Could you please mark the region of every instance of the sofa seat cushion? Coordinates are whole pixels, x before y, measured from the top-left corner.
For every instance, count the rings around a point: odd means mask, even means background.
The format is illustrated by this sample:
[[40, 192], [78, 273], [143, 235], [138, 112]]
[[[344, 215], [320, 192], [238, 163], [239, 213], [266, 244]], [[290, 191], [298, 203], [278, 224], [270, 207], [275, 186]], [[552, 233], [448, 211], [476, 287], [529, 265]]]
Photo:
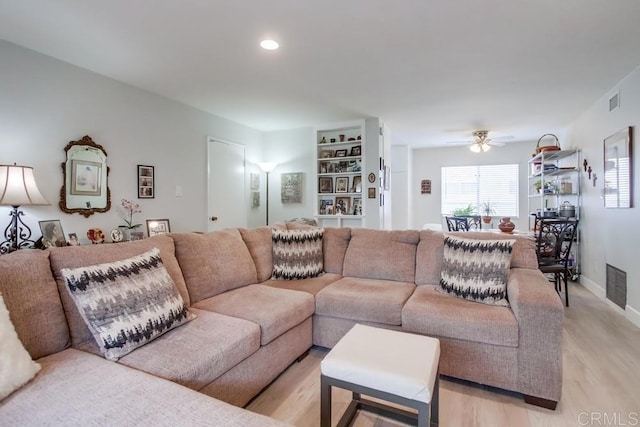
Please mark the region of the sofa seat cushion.
[[402, 320], [402, 308], [413, 292], [416, 287], [414, 283], [398, 282], [388, 280], [368, 279], [349, 277], [344, 277], [321, 290], [316, 296], [316, 314], [361, 321], [366, 321], [392, 325], [400, 325]]
[[269, 280], [262, 283], [261, 284], [281, 289], [287, 289], [307, 292], [313, 295], [315, 295], [324, 288], [343, 277], [341, 275], [330, 273], [326, 273], [317, 277], [297, 280], [291, 280], [287, 281], [279, 280]]
[[150, 343], [121, 358], [119, 363], [180, 384], [195, 390], [200, 390], [258, 350], [260, 346], [260, 329], [252, 322], [219, 314], [190, 308], [196, 315], [195, 319], [178, 328], [168, 332]]
[[406, 303], [402, 311], [402, 324], [403, 330], [429, 335], [512, 347], [517, 347], [519, 334], [518, 323], [511, 309], [507, 307], [496, 306], [481, 304], [436, 291], [436, 285], [424, 285], [418, 287]]
[[75, 349], [69, 349], [38, 360], [43, 368], [33, 381], [3, 401], [0, 407], [0, 418], [3, 425], [37, 426], [48, 425], [82, 426], [93, 425], [152, 425], [156, 426], [201, 425], [219, 425], [241, 427], [252, 425], [269, 426], [285, 426], [281, 422], [238, 408], [176, 384], [123, 366]]
[[261, 285], [251, 285], [233, 290], [199, 302], [193, 305], [197, 308], [247, 320], [259, 325], [261, 332], [260, 344], [265, 345], [310, 317], [314, 311], [314, 297], [309, 293], [265, 286]]

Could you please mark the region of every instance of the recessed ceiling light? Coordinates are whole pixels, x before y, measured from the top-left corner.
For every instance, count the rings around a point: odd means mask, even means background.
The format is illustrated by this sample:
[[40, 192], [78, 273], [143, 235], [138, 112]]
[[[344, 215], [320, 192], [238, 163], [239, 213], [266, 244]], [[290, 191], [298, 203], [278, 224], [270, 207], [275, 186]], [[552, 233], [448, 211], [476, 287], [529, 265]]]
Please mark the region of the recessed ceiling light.
[[275, 50], [279, 48], [279, 44], [274, 40], [267, 39], [260, 42], [261, 47], [267, 50]]

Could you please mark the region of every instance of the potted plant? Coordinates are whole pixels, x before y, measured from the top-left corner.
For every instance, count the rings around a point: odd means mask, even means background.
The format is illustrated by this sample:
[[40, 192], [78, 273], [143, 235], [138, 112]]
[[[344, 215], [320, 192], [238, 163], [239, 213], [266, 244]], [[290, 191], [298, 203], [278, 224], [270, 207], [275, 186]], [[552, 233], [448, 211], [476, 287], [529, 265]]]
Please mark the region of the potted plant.
[[492, 206], [490, 201], [486, 201], [482, 203], [483, 223], [488, 224], [491, 222], [492, 216], [495, 212], [495, 211]]
[[475, 211], [475, 207], [473, 207], [470, 203], [467, 207], [463, 208], [458, 208], [454, 210], [453, 209], [452, 215], [455, 216], [472, 216]]
[[533, 185], [537, 192], [540, 192], [542, 187], [542, 181], [540, 180], [536, 180]]

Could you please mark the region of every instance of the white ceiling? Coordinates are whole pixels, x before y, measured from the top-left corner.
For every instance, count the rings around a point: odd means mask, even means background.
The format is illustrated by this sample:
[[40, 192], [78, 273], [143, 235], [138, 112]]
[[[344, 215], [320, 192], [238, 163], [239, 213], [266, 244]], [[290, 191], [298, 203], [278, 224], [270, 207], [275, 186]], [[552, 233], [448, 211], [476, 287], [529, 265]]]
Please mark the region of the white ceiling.
[[[513, 141], [534, 140], [546, 132], [559, 132], [640, 64], [640, 0], [190, 0], [0, 0], [0, 38], [263, 131], [301, 127], [365, 117], [378, 117], [391, 128], [394, 142], [420, 147], [441, 145], [444, 141], [470, 139], [472, 130], [489, 128], [491, 136], [514, 135]], [[281, 49], [271, 52], [260, 49], [259, 41], [268, 36], [279, 40]]]

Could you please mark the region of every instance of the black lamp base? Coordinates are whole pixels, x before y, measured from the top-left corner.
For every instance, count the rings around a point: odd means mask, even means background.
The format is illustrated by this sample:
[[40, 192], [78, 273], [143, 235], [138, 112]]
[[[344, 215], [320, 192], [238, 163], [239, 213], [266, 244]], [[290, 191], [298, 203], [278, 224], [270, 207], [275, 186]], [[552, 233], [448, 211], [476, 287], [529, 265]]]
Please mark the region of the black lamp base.
[[18, 210], [19, 206], [13, 206], [11, 211], [9, 214], [11, 220], [4, 232], [4, 241], [0, 243], [0, 255], [12, 252], [21, 249], [25, 249], [34, 247], [35, 241], [31, 240], [32, 232], [30, 228], [23, 222], [21, 218], [24, 214], [23, 212]]

